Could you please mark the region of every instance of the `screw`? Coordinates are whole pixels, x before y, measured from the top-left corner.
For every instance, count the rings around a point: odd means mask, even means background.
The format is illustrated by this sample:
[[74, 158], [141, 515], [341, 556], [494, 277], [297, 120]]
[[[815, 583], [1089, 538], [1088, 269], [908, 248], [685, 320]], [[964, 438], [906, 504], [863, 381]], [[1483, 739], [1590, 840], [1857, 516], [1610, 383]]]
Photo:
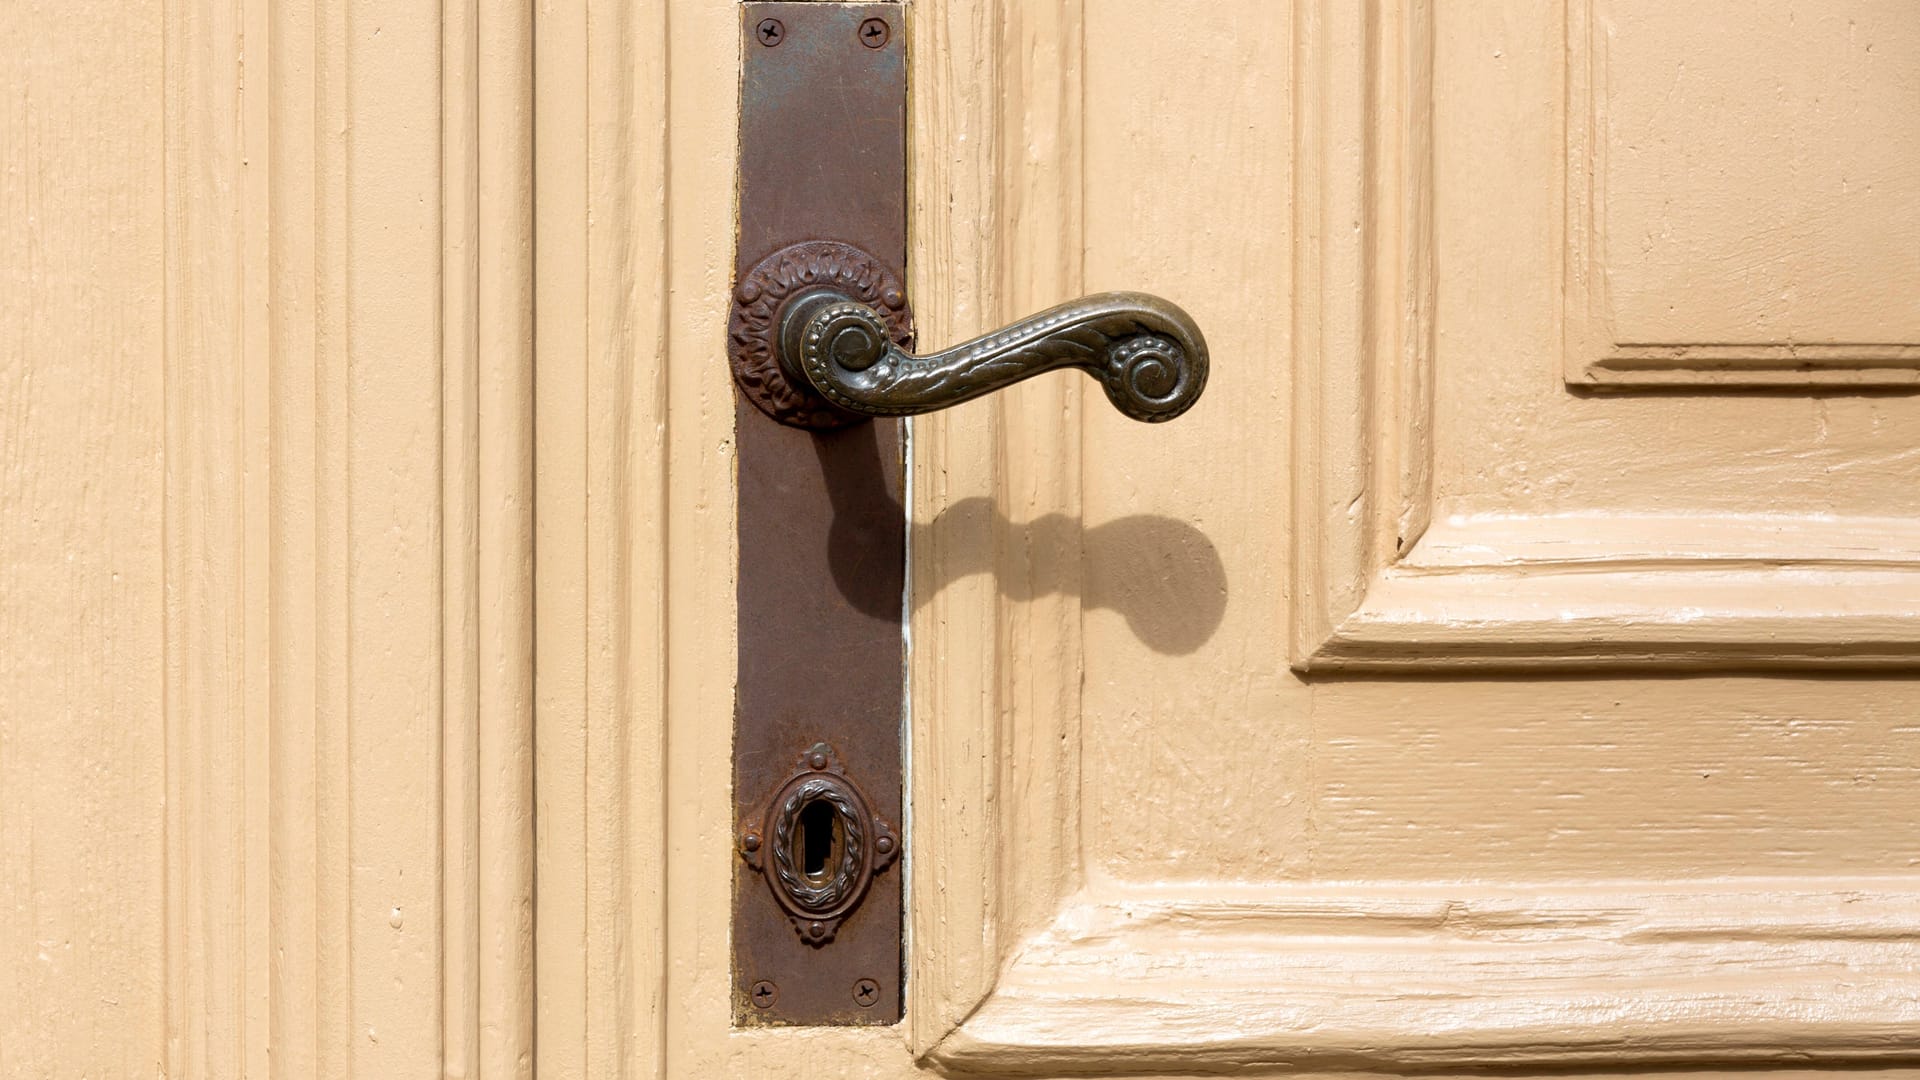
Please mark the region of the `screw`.
[[879, 986], [875, 980], [868, 978], [863, 978], [857, 981], [853, 989], [853, 997], [857, 1004], [864, 1008], [870, 1008], [877, 1003], [879, 996]]
[[875, 848], [879, 853], [884, 854], [891, 852], [893, 849], [893, 841], [891, 837], [881, 836], [875, 840]]
[[765, 47], [775, 47], [783, 40], [785, 31], [784, 26], [780, 20], [769, 18], [759, 23], [756, 31], [758, 39]]
[[859, 37], [863, 45], [870, 49], [878, 49], [886, 45], [890, 38], [890, 27], [884, 19], [873, 17], [862, 21], [859, 30]]
[[776, 987], [772, 982], [765, 980], [755, 982], [750, 992], [751, 999], [756, 1007], [762, 1009], [768, 1009], [777, 1001], [778, 992]]
[[816, 752], [809, 755], [807, 763], [813, 770], [824, 770], [827, 764], [827, 756], [822, 753]]

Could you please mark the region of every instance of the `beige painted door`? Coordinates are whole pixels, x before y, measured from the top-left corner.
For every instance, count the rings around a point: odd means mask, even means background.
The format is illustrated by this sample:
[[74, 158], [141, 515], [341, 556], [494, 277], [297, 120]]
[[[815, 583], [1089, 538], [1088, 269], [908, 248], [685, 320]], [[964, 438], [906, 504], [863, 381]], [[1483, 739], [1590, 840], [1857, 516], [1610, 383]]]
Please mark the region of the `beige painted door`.
[[913, 294], [923, 342], [940, 346], [1082, 291], [1143, 288], [1191, 310], [1214, 347], [1209, 396], [1173, 425], [1132, 425], [1066, 374], [914, 424], [908, 1019], [895, 1029], [730, 1029], [733, 392], [722, 353], [732, 251], [737, 5], [730, 0], [73, 2], [1, 6], [0, 276], [0, 1077], [875, 1077], [1606, 1071], [1913, 1063], [1920, 1055], [1920, 73], [1920, 10], [1904, 0], [1658, 3], [1653, 0], [913, 0]]

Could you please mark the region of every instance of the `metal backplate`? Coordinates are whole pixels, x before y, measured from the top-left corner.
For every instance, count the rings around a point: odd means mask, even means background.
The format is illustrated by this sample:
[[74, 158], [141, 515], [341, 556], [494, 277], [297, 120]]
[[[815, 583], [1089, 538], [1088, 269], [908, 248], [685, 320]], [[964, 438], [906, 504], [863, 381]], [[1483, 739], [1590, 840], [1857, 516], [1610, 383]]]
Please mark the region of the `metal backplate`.
[[[734, 760], [735, 820], [745, 820], [793, 778], [797, 759], [824, 742], [880, 819], [902, 823], [902, 599], [905, 550], [900, 421], [880, 420], [821, 433], [780, 425], [741, 397], [736, 404], [738, 467], [738, 674]], [[794, 2], [743, 4], [739, 224], [736, 282], [771, 252], [805, 241], [839, 241], [867, 252], [905, 280], [905, 40], [902, 5]], [[874, 873], [863, 897], [824, 944], [808, 944], [770, 890], [768, 880], [736, 852], [733, 921], [734, 1016], [737, 1024], [893, 1024], [902, 1011], [902, 864]]]

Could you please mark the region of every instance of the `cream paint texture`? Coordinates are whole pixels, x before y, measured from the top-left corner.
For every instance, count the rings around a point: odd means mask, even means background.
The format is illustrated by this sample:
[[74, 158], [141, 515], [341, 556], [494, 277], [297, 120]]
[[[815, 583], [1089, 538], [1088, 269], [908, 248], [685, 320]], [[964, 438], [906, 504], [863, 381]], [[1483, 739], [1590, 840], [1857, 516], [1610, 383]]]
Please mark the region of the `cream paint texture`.
[[[1843, 390], [1910, 377], [1914, 137], [1912, 12], [1898, 3], [1673, 6], [1630, 0], [1441, 3], [921, 0], [912, 5], [913, 286], [922, 342], [939, 347], [1083, 291], [1144, 288], [1191, 310], [1213, 344], [1214, 382], [1194, 412], [1163, 428], [1129, 424], [1066, 375], [915, 423], [910, 1008], [898, 1029], [730, 1030], [733, 393], [721, 357], [730, 269], [739, 6], [727, 0], [107, 5], [0, 11], [9, 97], [0, 147], [0, 510], [0, 1076], [836, 1077], [1549, 1072], [1911, 1061], [1920, 1051], [1920, 690], [1909, 674], [1920, 651], [1920, 398]], [[1645, 339], [1713, 344], [1764, 324], [1758, 344], [1874, 346], [1767, 373], [1632, 351]], [[1755, 214], [1806, 222], [1807, 244], [1762, 232], [1750, 277], [1690, 277], [1701, 255], [1747, 242]], [[1737, 165], [1782, 118], [1803, 128], [1777, 174]], [[1725, 40], [1767, 62], [1692, 58]]]
[[0, 16], [0, 78], [8, 88], [0, 150], [0, 567], [0, 1075], [151, 1075], [159, 1068], [165, 1018], [163, 512], [163, 206], [155, 183], [164, 137], [156, 104], [162, 71], [159, 4], [61, 7], [9, 6]]

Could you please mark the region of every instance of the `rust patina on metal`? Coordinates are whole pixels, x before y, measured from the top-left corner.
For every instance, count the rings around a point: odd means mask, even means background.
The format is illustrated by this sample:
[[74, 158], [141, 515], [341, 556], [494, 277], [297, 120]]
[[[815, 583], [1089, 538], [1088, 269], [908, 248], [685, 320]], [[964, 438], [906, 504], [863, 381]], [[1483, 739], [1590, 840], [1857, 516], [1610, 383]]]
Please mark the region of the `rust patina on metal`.
[[[739, 1024], [892, 1024], [902, 1008], [902, 867], [895, 861], [899, 839], [885, 824], [902, 822], [901, 737], [903, 643], [900, 624], [905, 552], [900, 421], [885, 419], [816, 431], [777, 423], [743, 393], [737, 401], [739, 580], [734, 786], [736, 814], [733, 943], [734, 1016]], [[833, 242], [864, 252], [891, 281], [905, 280], [906, 227], [904, 13], [899, 4], [747, 3], [742, 8], [741, 162], [736, 291], [756, 280], [752, 271], [775, 252], [803, 242]], [[787, 882], [786, 903], [774, 892], [785, 879], [749, 864], [768, 857], [787, 800], [815, 788], [836, 813], [872, 815], [854, 827], [869, 857], [864, 864], [837, 847], [825, 867], [851, 865], [863, 895], [843, 912], [834, 883]], [[829, 941], [811, 937], [812, 920], [795, 918], [814, 899], [835, 916]], [[821, 743], [832, 751], [831, 763], [807, 779], [808, 756]]]

